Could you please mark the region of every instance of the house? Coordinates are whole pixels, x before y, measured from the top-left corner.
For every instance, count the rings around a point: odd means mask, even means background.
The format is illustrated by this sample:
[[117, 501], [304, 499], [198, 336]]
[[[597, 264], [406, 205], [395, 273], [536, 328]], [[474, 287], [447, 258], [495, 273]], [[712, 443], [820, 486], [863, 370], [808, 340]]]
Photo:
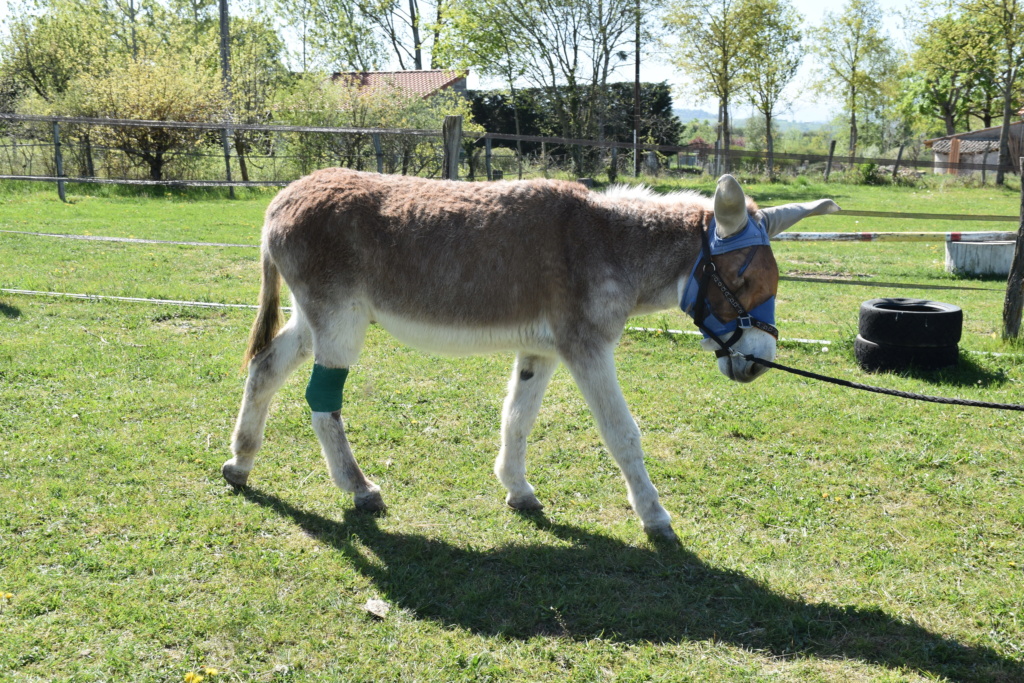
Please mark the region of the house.
[[346, 72], [334, 73], [331, 78], [333, 82], [342, 81], [370, 91], [389, 89], [398, 89], [420, 96], [425, 99], [443, 90], [449, 89], [461, 93], [466, 93], [466, 72], [446, 70], [407, 70], [401, 71], [367, 72]]
[[[1001, 126], [987, 128], [926, 140], [925, 145], [933, 150], [933, 172], [937, 174], [949, 174], [962, 175], [982, 173], [981, 164], [988, 166], [988, 170], [995, 171], [999, 162], [999, 141]], [[1024, 134], [1024, 121], [1011, 122], [1009, 145], [1013, 172], [1020, 174], [1020, 158], [1024, 149], [1022, 138]], [[972, 164], [978, 167], [962, 168], [950, 167], [957, 164]]]

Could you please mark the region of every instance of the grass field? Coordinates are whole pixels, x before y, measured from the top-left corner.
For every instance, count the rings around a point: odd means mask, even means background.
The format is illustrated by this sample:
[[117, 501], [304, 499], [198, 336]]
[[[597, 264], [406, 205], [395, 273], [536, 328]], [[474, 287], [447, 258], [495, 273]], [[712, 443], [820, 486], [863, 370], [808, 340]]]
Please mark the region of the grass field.
[[[447, 359], [405, 348], [374, 327], [346, 389], [346, 423], [357, 456], [390, 505], [386, 517], [360, 515], [328, 479], [302, 397], [308, 373], [301, 369], [278, 395], [249, 491], [233, 492], [219, 476], [244, 379], [237, 370], [252, 311], [0, 294], [0, 681], [181, 681], [196, 673], [211, 681], [1024, 681], [1024, 436], [1020, 414], [915, 403], [845, 390], [773, 372], [751, 385], [730, 384], [690, 336], [626, 331], [618, 355], [621, 383], [644, 437], [648, 467], [683, 543], [679, 550], [649, 543], [626, 501], [624, 484], [567, 372], [556, 372], [531, 439], [530, 477], [547, 509], [536, 516], [512, 513], [490, 469], [497, 451], [499, 412], [512, 355]], [[782, 275], [777, 321], [783, 337], [828, 340], [827, 344], [782, 343], [779, 362], [894, 389], [1024, 404], [1024, 349], [999, 339], [1004, 282], [951, 277], [943, 271], [943, 245], [923, 243], [777, 244]], [[0, 233], [0, 288], [253, 304], [258, 286], [256, 249], [89, 242]], [[256, 244], [268, 193], [230, 201], [211, 194], [155, 198], [75, 195], [65, 206], [51, 192], [0, 189], [0, 230]], [[859, 371], [851, 355], [860, 301], [879, 296], [927, 297], [961, 305], [966, 315], [961, 364], [954, 372], [871, 375]], [[810, 184], [746, 186], [765, 205], [831, 196], [847, 209], [1017, 215], [1019, 193], [987, 187], [875, 188]], [[801, 222], [799, 230], [1014, 230], [1014, 225], [855, 219], [843, 214]], [[692, 329], [689, 319], [672, 311], [631, 321], [637, 327]], [[374, 598], [391, 606], [383, 620], [363, 609]]]

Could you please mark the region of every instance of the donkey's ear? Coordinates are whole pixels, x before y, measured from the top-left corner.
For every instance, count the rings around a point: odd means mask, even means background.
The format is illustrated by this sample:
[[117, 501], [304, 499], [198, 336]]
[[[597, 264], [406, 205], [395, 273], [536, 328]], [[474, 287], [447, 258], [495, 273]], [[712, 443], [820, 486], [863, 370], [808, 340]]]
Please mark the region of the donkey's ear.
[[773, 237], [791, 227], [799, 221], [807, 217], [834, 213], [842, 210], [832, 199], [822, 199], [812, 202], [794, 203], [771, 207], [763, 208], [760, 212], [769, 237]]
[[727, 174], [722, 176], [718, 181], [714, 198], [714, 211], [716, 226], [716, 233], [720, 239], [725, 239], [741, 231], [746, 227], [748, 220], [747, 204], [745, 195], [739, 183], [733, 176]]

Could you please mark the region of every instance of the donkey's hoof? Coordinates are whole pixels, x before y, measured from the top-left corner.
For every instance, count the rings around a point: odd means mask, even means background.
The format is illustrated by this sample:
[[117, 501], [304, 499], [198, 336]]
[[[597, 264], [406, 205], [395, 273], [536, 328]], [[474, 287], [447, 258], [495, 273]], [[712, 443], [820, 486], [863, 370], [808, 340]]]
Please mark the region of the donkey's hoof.
[[355, 495], [355, 508], [363, 512], [378, 513], [386, 511], [386, 506], [379, 491], [372, 491]]
[[248, 477], [250, 472], [247, 470], [243, 470], [233, 463], [231, 459], [222, 464], [221, 472], [223, 477], [230, 485], [238, 488], [242, 488], [246, 486]]
[[515, 510], [524, 512], [539, 511], [543, 509], [543, 504], [539, 501], [535, 495], [531, 494], [514, 497], [511, 494], [506, 497], [506, 502], [508, 506]]
[[668, 543], [674, 545], [681, 545], [678, 537], [670, 525], [665, 524], [646, 527], [643, 529], [652, 541], [663, 543]]

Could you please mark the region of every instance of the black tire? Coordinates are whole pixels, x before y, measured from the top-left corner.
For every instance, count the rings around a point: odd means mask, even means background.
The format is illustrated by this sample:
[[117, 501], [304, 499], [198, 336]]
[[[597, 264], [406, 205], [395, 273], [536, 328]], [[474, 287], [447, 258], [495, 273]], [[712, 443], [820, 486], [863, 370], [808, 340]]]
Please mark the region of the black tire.
[[862, 338], [878, 344], [905, 347], [932, 348], [944, 348], [956, 346], [962, 337], [963, 313], [960, 307], [950, 304], [928, 300], [901, 298], [880, 298], [867, 301], [861, 304], [859, 315], [859, 333]]
[[859, 334], [855, 340], [854, 350], [857, 362], [867, 372], [888, 371], [898, 371], [914, 368], [924, 370], [934, 370], [957, 365], [960, 356], [957, 345], [938, 347], [911, 347], [881, 344], [866, 340]]

